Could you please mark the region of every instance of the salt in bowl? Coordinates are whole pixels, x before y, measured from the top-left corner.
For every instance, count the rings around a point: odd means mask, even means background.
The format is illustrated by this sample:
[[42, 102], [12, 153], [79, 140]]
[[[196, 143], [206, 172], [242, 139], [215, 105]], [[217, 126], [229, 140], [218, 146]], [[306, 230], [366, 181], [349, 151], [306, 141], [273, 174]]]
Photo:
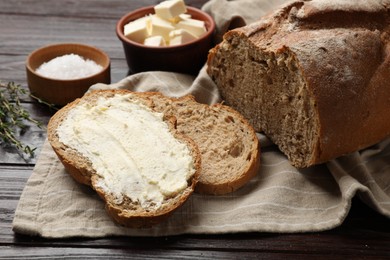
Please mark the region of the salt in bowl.
[[[52, 45], [45, 46], [34, 51], [27, 57], [26, 64], [26, 69], [28, 86], [32, 95], [48, 103], [55, 105], [62, 106], [84, 95], [90, 86], [96, 83], [104, 83], [109, 84], [111, 80], [110, 75], [110, 59], [106, 53], [99, 49], [93, 46], [75, 43], [61, 43]], [[42, 64], [56, 58], [68, 54], [76, 54], [86, 59], [91, 60], [103, 67], [100, 71], [92, 75], [84, 77], [72, 79], [60, 79], [53, 77], [49, 77], [40, 75], [36, 71]]]

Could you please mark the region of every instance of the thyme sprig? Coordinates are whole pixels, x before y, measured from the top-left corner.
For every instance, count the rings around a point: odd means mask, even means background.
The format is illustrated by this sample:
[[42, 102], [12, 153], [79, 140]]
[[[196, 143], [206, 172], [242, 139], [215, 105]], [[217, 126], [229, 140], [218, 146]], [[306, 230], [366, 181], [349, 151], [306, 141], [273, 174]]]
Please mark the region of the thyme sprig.
[[43, 127], [42, 123], [37, 120], [33, 119], [30, 114], [21, 104], [21, 96], [27, 94], [27, 91], [17, 84], [13, 82], [9, 82], [6, 84], [0, 83], [0, 133], [1, 143], [10, 144], [17, 148], [21, 152], [27, 155], [31, 158], [34, 157], [34, 152], [36, 149], [22, 143], [17, 137], [18, 129], [21, 134], [25, 133], [28, 127], [26, 122], [30, 122], [40, 128]]

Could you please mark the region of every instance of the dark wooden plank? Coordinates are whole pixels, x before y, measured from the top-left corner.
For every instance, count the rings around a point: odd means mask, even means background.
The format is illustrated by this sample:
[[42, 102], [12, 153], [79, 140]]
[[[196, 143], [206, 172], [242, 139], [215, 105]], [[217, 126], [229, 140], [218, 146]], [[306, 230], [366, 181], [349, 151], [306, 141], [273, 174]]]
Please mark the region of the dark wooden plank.
[[[76, 0], [61, 1], [59, 0], [42, 0], [38, 1], [28, 0], [20, 0], [16, 1], [12, 0], [2, 0], [0, 14], [13, 14], [35, 16], [48, 16], [46, 15], [61, 17], [83, 17], [87, 18], [90, 17], [104, 19], [117, 18], [135, 9], [150, 5], [155, 5], [163, 0], [147, 0], [137, 1], [131, 0], [127, 1], [119, 0], [82, 0], [84, 1]], [[186, 5], [200, 8], [208, 0], [186, 0]]]
[[6, 82], [13, 81], [18, 83], [21, 84], [26, 82], [25, 61], [27, 57], [27, 55], [0, 55], [0, 81], [4, 83]]
[[227, 259], [271, 259], [269, 258], [278, 259], [284, 258], [305, 259], [326, 259], [333, 255], [327, 254], [326, 256], [320, 255], [308, 255], [297, 252], [293, 252], [288, 254], [284, 253], [272, 252], [231, 251], [233, 252], [221, 251], [195, 250], [191, 249], [185, 250], [143, 250], [135, 248], [133, 249], [109, 249], [103, 248], [99, 249], [81, 248], [41, 248], [19, 247], [12, 247], [0, 246], [0, 255], [9, 256], [13, 257], [8, 259], [45, 259], [49, 257], [52, 259], [56, 258], [67, 259], [120, 259], [124, 258], [129, 259]]
[[42, 244], [38, 243], [33, 237], [29, 243], [20, 243], [18, 242], [10, 244], [14, 246], [39, 247], [39, 248], [48, 247], [64, 248], [68, 247], [85, 248], [109, 248], [114, 249], [119, 248], [129, 250], [137, 249], [149, 251], [170, 250], [184, 250], [188, 249], [200, 251], [251, 252], [271, 252], [288, 255], [299, 252], [309, 255], [325, 255], [357, 257], [370, 256], [390, 256], [388, 247], [389, 240], [380, 241], [381, 237], [369, 239], [361, 238], [353, 240], [352, 236], [317, 234], [300, 234], [296, 235], [260, 234], [252, 233], [236, 235], [233, 234], [220, 236], [213, 235], [205, 236], [188, 235], [184, 236], [155, 238], [117, 238], [88, 240], [74, 239], [67, 243], [68, 240], [57, 242]]
[[103, 239], [77, 239], [57, 241], [49, 240], [44, 243], [33, 238], [27, 243], [22, 243], [18, 235], [14, 245], [62, 247], [115, 248], [125, 248], [129, 249], [133, 248], [150, 249], [183, 249], [190, 248], [198, 250], [233, 251], [239, 251], [292, 253], [294, 251], [320, 255], [332, 254], [343, 255], [386, 255], [390, 254], [388, 246], [390, 241], [382, 236], [376, 237], [374, 234], [367, 237], [362, 236], [356, 233], [340, 235], [336, 233], [293, 234], [276, 234], [249, 233], [245, 234], [210, 235], [206, 236], [188, 235], [172, 237], [150, 238], [130, 238], [130, 237]]
[[0, 165], [0, 199], [5, 200], [19, 200], [21, 194], [28, 179], [31, 175], [34, 166], [28, 165]]
[[12, 231], [12, 222], [14, 215], [18, 202], [26, 183], [32, 172], [34, 166], [24, 165], [0, 165], [0, 244], [7, 243], [12, 243], [14, 239], [14, 234]]
[[66, 17], [40, 16], [31, 16], [9, 15], [5, 14], [0, 16], [0, 22], [2, 25], [2, 43], [0, 46], [0, 54], [6, 55], [27, 55], [34, 50], [45, 45], [61, 42], [76, 42], [86, 44], [93, 45], [107, 52], [111, 58], [124, 58], [124, 56], [121, 43], [117, 37], [115, 31], [116, 19], [82, 18], [78, 17], [70, 19]]
[[[12, 0], [2, 0], [0, 14], [14, 14], [28, 16], [44, 16], [67, 17], [83, 17], [87, 18], [90, 17], [104, 19], [116, 18], [132, 10], [148, 5], [153, 5], [161, 1], [155, 0], [132, 1], [112, 0], [108, 1], [104, 0], [85, 0], [81, 1], [77, 0], [70, 0], [66, 1], [56, 0], [42, 0], [38, 1], [28, 0], [20, 0], [16, 1]], [[185, 2], [191, 2], [190, 0]]]

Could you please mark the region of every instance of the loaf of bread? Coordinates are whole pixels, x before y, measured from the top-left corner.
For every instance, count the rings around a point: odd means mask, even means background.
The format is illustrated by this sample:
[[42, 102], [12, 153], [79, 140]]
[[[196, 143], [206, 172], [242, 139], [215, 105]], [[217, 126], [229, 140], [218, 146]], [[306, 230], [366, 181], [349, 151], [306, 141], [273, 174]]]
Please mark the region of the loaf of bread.
[[222, 42], [209, 52], [207, 72], [216, 83], [226, 103], [241, 112], [254, 126], [256, 130], [264, 132], [289, 159], [294, 166], [301, 168], [321, 163], [374, 144], [390, 135], [390, 0], [364, 0], [355, 1], [335, 0], [329, 1], [314, 0], [310, 1], [291, 1], [254, 23], [226, 33]]
[[188, 136], [195, 141], [198, 146], [201, 153], [202, 168], [195, 191], [199, 193], [218, 195], [229, 193], [234, 191], [240, 188], [256, 175], [259, 170], [260, 164], [260, 146], [255, 132], [253, 128], [241, 114], [229, 107], [220, 104], [210, 105], [202, 104], [195, 101], [193, 96], [187, 96], [180, 98], [169, 98], [157, 93], [151, 97], [155, 102], [155, 109], [164, 113], [175, 116], [177, 120], [177, 128], [179, 132]]
[[48, 125], [48, 140], [69, 174], [78, 182], [89, 185], [95, 190], [106, 203], [106, 209], [109, 215], [120, 224], [129, 227], [149, 227], [164, 220], [187, 200], [194, 190], [201, 168], [201, 156], [197, 146], [191, 139], [177, 132], [175, 118], [153, 110], [153, 102], [150, 97], [154, 94], [140, 94], [122, 90], [105, 90], [92, 92], [62, 108], [51, 119]]

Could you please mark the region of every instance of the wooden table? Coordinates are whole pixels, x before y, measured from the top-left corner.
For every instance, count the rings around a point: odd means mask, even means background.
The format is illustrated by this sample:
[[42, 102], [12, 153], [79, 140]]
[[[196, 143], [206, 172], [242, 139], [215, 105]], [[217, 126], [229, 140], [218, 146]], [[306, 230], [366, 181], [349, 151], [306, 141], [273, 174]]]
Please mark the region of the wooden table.
[[[11, 228], [13, 217], [19, 198], [36, 162], [36, 158], [26, 162], [22, 160], [15, 150], [2, 145], [0, 149], [0, 258], [79, 258], [84, 257], [109, 259], [110, 258], [219, 258], [223, 259], [236, 258], [327, 258], [390, 258], [390, 221], [355, 199], [350, 213], [342, 226], [330, 231], [316, 233], [292, 234], [249, 233], [220, 235], [189, 235], [155, 238], [114, 237], [98, 239], [75, 239], [51, 240], [14, 234]], [[28, 54], [35, 49], [47, 44], [62, 42], [76, 42], [95, 45], [108, 53], [112, 61], [112, 82], [116, 82], [125, 77], [128, 72], [121, 43], [115, 35], [115, 24], [120, 17], [129, 11], [142, 6], [155, 4], [160, 1], [108, 0], [0, 0], [0, 79], [3, 83], [13, 81], [27, 88], [24, 64]], [[32, 116], [46, 123], [54, 111], [26, 96], [22, 105], [31, 112]], [[32, 126], [28, 132], [20, 137], [22, 141], [37, 148], [37, 155], [47, 134], [44, 131]], [[201, 7], [207, 0], [186, 0], [187, 5]]]

